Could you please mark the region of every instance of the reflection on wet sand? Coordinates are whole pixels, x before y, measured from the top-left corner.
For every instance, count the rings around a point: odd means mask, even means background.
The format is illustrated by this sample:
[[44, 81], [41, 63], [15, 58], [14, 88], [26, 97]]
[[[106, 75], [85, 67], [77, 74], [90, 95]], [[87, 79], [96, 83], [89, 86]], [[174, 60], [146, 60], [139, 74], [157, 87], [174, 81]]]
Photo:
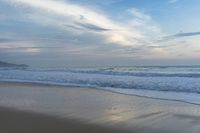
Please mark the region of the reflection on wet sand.
[[37, 84], [21, 83], [10, 83], [2, 82], [0, 85], [0, 107], [7, 107], [25, 111], [34, 112], [56, 116], [60, 118], [72, 119], [79, 120], [84, 123], [91, 124], [95, 124], [108, 127], [112, 127], [115, 129], [120, 129], [133, 131], [137, 132], [148, 133], [162, 132], [163, 133], [175, 132], [188, 133], [199, 133], [200, 127], [200, 106], [180, 102], [160, 100], [146, 98], [134, 96], [123, 95], [105, 91], [86, 88], [70, 87], [46, 85]]

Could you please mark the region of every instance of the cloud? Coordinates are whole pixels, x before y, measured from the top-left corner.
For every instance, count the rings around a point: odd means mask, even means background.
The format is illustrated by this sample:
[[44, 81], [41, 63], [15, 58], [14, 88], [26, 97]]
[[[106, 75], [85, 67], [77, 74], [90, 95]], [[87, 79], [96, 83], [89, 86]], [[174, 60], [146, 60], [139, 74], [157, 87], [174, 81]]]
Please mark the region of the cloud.
[[89, 30], [96, 31], [97, 32], [110, 31], [112, 30], [110, 29], [106, 29], [102, 27], [95, 25], [87, 23], [77, 23], [77, 25], [78, 25]]
[[87, 4], [101, 5], [103, 5], [103, 6], [112, 4], [124, 1], [125, 0], [70, 0], [73, 2]]
[[172, 37], [182, 37], [193, 36], [200, 35], [200, 32], [189, 32], [185, 33], [181, 33], [173, 35]]
[[7, 43], [16, 41], [18, 40], [7, 38], [0, 38], [0, 43]]
[[[101, 42], [104, 43], [117, 44], [123, 46], [131, 46], [140, 45], [140, 40], [144, 40], [148, 41], [151, 37], [147, 35], [153, 35], [161, 33], [158, 26], [154, 25], [152, 20], [150, 16], [146, 14], [135, 8], [131, 9], [132, 15], [130, 18], [123, 18], [127, 21], [121, 20], [114, 20], [110, 18], [114, 16], [110, 16], [102, 11], [93, 9], [79, 4], [71, 3], [73, 2], [58, 0], [60, 1], [48, 0], [7, 0], [3, 1], [8, 2], [15, 6], [20, 7], [25, 10], [28, 9], [26, 7], [31, 8], [28, 13], [23, 12], [25, 13], [21, 16], [25, 16], [33, 22], [36, 22], [41, 25], [46, 26], [56, 27], [67, 32], [82, 35], [80, 34], [92, 34], [93, 31], [95, 35], [101, 38], [105, 38]], [[88, 33], [87, 32], [88, 29]]]
[[[107, 58], [124, 58], [137, 57], [137, 59], [151, 55], [152, 57], [158, 53], [165, 52], [158, 44], [154, 44], [153, 40], [159, 36], [162, 36], [162, 32], [159, 26], [154, 22], [153, 18], [144, 11], [136, 8], [132, 8], [117, 12], [115, 14], [100, 10], [93, 7], [88, 7], [83, 4], [77, 4], [69, 1], [55, 0], [4, 0], [8, 2], [18, 10], [17, 18], [18, 22], [24, 22], [31, 32], [26, 32], [27, 36], [25, 35], [19, 36], [24, 40], [7, 45], [1, 45], [0, 50], [9, 53], [11, 51], [17, 55], [29, 55], [29, 53], [33, 53], [33, 55], [37, 55], [41, 59], [56, 55], [55, 60], [65, 59], [66, 57], [72, 60], [76, 58], [80, 60], [85, 56], [91, 56], [88, 58], [95, 60], [99, 58], [107, 60]], [[150, 45], [154, 45], [154, 47], [147, 47]], [[13, 36], [17, 38], [17, 34]], [[57, 47], [51, 47], [53, 46], [59, 46]]]
[[185, 37], [197, 36], [200, 35], [200, 32], [186, 32], [184, 33], [180, 33], [168, 36], [164, 37], [160, 40], [158, 41], [162, 41], [160, 42], [165, 41], [166, 41], [178, 38]]
[[0, 45], [0, 49], [50, 49], [63, 48], [61, 47], [29, 47], [23, 46], [25, 47], [21, 46], [23, 47], [17, 46], [12, 47], [14, 46], [5, 46], [1, 47]]
[[145, 14], [138, 9], [136, 8], [130, 8], [132, 9], [128, 9], [128, 13], [129, 12], [137, 18], [144, 20], [149, 20], [152, 18], [150, 16]]

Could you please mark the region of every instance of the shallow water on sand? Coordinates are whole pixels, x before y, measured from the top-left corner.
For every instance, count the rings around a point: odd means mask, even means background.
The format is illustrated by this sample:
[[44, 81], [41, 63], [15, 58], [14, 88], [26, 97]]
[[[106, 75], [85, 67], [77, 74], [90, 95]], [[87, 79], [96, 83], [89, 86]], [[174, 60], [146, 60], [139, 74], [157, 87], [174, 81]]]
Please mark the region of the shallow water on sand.
[[137, 95], [165, 99], [174, 100], [178, 100], [198, 104], [200, 104], [200, 66], [171, 66], [143, 67], [104, 67], [82, 68], [72, 68], [74, 69], [66, 68], [28, 68], [24, 69], [18, 68], [0, 68], [0, 81], [16, 81], [21, 82], [44, 83], [62, 85], [70, 85], [96, 88], [132, 95]]

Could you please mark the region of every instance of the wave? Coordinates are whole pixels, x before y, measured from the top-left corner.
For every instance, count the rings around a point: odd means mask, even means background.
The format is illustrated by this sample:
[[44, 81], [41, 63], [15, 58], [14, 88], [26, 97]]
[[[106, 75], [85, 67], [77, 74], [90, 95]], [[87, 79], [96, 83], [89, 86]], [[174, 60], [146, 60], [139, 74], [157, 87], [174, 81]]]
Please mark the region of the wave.
[[[48, 68], [50, 69], [45, 68], [35, 69], [17, 68], [14, 68], [16, 70], [22, 70], [36, 72], [69, 72], [73, 73], [90, 74], [113, 75], [111, 76], [127, 76], [146, 77], [183, 77], [200, 78], [200, 67], [195, 66], [191, 67], [187, 66], [172, 67], [162, 66], [156, 67], [132, 67], [128, 68], [120, 67], [115, 67], [97, 68], [89, 68], [79, 69], [81, 68], [75, 69], [65, 69], [67, 68], [61, 69], [56, 69]], [[13, 70], [13, 68], [2, 68], [0, 70]]]

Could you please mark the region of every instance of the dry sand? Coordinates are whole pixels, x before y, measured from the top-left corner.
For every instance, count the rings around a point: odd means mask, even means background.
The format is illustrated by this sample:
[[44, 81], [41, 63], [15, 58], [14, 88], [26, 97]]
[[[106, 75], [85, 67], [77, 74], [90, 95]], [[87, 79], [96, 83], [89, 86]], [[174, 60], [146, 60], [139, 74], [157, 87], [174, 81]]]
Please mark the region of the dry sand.
[[0, 82], [0, 133], [86, 133], [111, 133], [109, 132], [118, 133], [123, 132], [144, 133], [200, 133], [200, 106], [181, 102], [160, 100], [135, 96], [131, 96], [93, 89], [77, 87], [69, 87], [37, 84], [25, 83], [20, 83]]

